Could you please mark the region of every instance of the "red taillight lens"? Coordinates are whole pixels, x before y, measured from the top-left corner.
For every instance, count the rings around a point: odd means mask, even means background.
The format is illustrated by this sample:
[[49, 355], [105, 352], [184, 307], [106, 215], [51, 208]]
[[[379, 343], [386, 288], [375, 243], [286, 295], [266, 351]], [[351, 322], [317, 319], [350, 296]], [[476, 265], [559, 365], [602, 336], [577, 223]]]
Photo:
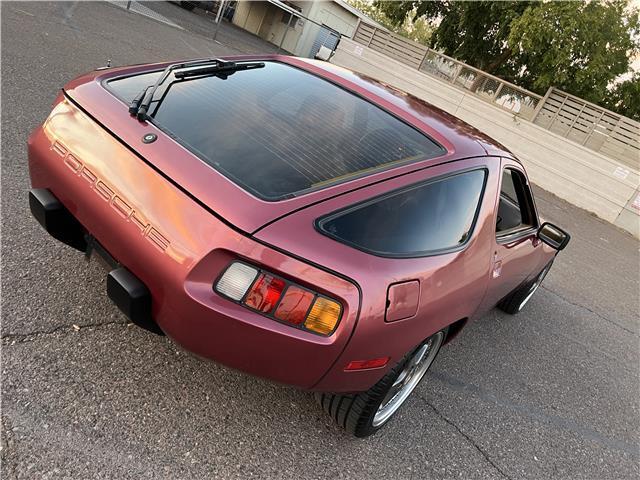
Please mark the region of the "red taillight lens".
[[263, 273], [258, 278], [250, 289], [244, 302], [246, 306], [265, 313], [271, 312], [280, 298], [285, 286], [285, 282], [281, 279]]
[[294, 286], [290, 286], [287, 290], [282, 300], [275, 311], [274, 316], [279, 319], [296, 325], [300, 325], [305, 321], [307, 313], [314, 298], [314, 295], [310, 292]]
[[213, 286], [214, 290], [229, 299], [259, 312], [273, 319], [307, 331], [326, 336], [330, 335], [335, 331], [343, 313], [343, 308], [339, 302], [243, 262], [235, 261], [229, 265]]

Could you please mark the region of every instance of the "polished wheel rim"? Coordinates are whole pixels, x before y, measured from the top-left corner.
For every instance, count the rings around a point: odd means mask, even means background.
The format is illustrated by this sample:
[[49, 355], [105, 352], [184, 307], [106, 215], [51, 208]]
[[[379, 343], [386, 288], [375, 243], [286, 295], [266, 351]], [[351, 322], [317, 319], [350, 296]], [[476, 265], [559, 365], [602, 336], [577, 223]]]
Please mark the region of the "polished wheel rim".
[[393, 384], [378, 408], [373, 421], [373, 426], [377, 427], [385, 423], [398, 409], [402, 405], [418, 384], [430, 366], [434, 359], [444, 338], [443, 332], [438, 332], [430, 338], [415, 351], [405, 365], [403, 369], [396, 378]]
[[519, 312], [527, 303], [529, 301], [540, 285], [545, 277], [550, 267], [549, 265], [542, 271], [536, 280], [530, 288], [529, 292], [520, 304], [518, 308]]

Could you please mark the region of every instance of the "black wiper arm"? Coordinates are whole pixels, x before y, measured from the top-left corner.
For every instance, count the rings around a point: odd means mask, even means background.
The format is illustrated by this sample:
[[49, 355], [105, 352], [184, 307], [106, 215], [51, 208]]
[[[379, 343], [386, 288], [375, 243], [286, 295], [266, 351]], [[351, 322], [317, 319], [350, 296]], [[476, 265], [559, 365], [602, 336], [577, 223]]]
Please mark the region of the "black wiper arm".
[[144, 97], [147, 92], [153, 86], [147, 86], [132, 100], [129, 106], [129, 113], [133, 115], [136, 115], [139, 107]]
[[129, 114], [136, 116], [140, 120], [145, 120], [147, 117], [147, 112], [157, 89], [169, 76], [175, 69], [203, 66], [214, 64], [214, 66], [223, 66], [232, 63], [220, 59], [212, 58], [210, 59], [198, 60], [187, 62], [172, 64], [166, 67], [154, 85], [147, 86], [132, 100], [129, 106]]
[[184, 71], [177, 72], [174, 74], [177, 79], [181, 79], [196, 76], [205, 76], [211, 74], [225, 78], [233, 73], [237, 71], [262, 68], [266, 65], [262, 62], [248, 62], [244, 63], [224, 62], [225, 63], [220, 63], [213, 66], [207, 66], [200, 68], [196, 68]]

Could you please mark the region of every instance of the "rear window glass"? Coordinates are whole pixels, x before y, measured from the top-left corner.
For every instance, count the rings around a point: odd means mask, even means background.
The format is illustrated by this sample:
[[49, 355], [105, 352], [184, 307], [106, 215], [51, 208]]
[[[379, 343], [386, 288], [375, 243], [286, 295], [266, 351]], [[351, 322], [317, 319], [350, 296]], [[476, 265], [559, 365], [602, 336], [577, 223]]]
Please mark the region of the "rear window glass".
[[477, 214], [484, 186], [486, 174], [486, 170], [474, 170], [435, 180], [384, 196], [331, 215], [319, 221], [319, 226], [322, 231], [342, 242], [366, 251], [383, 256], [418, 256], [451, 250], [464, 245], [470, 236]]
[[[149, 111], [156, 125], [167, 132], [211, 166], [261, 198], [276, 200], [397, 164], [442, 155], [446, 151], [425, 135], [376, 106], [329, 82], [299, 69], [275, 62], [265, 62], [265, 68], [235, 72], [226, 79], [213, 76], [187, 79], [177, 82], [172, 75], [157, 93]], [[154, 83], [159, 72], [112, 80], [107, 87], [128, 104], [145, 86]]]

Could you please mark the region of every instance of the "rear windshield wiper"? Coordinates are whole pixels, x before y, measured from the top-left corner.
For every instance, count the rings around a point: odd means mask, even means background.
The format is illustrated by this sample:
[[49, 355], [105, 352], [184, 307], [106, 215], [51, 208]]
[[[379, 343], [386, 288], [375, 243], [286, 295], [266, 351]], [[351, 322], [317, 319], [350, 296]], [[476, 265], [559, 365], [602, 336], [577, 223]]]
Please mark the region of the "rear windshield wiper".
[[154, 85], [147, 86], [132, 100], [129, 106], [129, 113], [135, 116], [141, 121], [148, 118], [147, 113], [154, 96], [159, 86], [163, 84], [172, 72], [177, 69], [196, 67], [203, 67], [175, 73], [175, 77], [179, 79], [196, 76], [217, 75], [224, 79], [235, 72], [241, 70], [245, 70], [264, 67], [264, 62], [247, 62], [239, 63], [217, 59], [207, 59], [168, 65], [156, 81]]
[[205, 76], [211, 74], [218, 76], [224, 79], [237, 71], [254, 69], [258, 68], [262, 68], [266, 65], [262, 62], [249, 62], [245, 63], [225, 62], [225, 63], [212, 66], [207, 66], [200, 68], [196, 68], [184, 71], [177, 72], [174, 74], [177, 79], [181, 79], [196, 76]]

